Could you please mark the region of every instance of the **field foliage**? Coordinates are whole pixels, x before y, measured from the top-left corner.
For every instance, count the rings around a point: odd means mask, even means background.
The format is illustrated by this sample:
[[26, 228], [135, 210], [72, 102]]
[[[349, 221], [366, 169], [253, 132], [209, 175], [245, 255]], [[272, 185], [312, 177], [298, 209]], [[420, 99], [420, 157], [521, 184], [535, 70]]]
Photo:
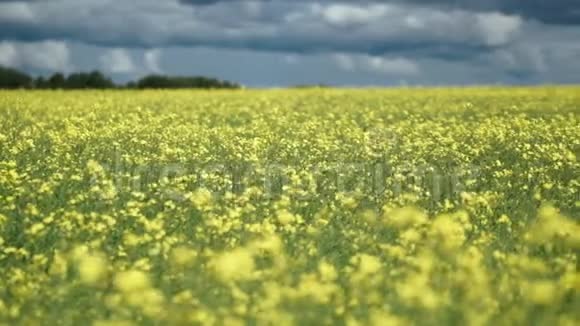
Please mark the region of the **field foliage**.
[[580, 88], [512, 88], [349, 90], [330, 89], [207, 91], [4, 91], [0, 92], [0, 324], [11, 325], [328, 325], [580, 325], [580, 176]]

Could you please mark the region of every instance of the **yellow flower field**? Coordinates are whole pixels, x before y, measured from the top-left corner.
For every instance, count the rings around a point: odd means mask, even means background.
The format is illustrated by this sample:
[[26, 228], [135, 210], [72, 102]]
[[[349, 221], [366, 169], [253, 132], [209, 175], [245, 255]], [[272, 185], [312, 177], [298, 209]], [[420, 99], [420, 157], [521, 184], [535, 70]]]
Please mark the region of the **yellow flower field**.
[[329, 89], [209, 91], [0, 91], [0, 325], [475, 325], [580, 325], [580, 88], [550, 87], [544, 88], [505, 88], [354, 90]]

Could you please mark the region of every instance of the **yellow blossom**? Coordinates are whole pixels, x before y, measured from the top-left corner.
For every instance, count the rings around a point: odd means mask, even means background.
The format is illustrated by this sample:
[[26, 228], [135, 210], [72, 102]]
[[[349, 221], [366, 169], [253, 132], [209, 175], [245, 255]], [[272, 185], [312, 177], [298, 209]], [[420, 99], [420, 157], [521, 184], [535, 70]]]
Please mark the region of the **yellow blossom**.
[[240, 248], [227, 252], [225, 252], [217, 256], [213, 261], [213, 267], [219, 278], [224, 281], [246, 280], [251, 278], [255, 268], [254, 258], [249, 250]]

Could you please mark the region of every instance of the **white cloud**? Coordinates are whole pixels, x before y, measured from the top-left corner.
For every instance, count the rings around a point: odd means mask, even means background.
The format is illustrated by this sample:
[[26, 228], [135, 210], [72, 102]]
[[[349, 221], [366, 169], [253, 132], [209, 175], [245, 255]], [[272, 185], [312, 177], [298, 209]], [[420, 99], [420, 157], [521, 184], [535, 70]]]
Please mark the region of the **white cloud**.
[[6, 2], [4, 3], [0, 2], [0, 21], [15, 23], [29, 23], [35, 21], [36, 17], [28, 3], [15, 1], [13, 2]]
[[161, 50], [157, 49], [153, 49], [145, 52], [144, 55], [145, 66], [149, 72], [156, 73], [158, 74], [163, 72], [163, 70], [160, 65], [161, 56], [162, 54]]
[[286, 54], [288, 55], [284, 55], [283, 60], [285, 63], [293, 65], [296, 64], [298, 64], [300, 60], [298, 56], [293, 54]]
[[334, 53], [333, 58], [338, 67], [345, 71], [355, 72], [356, 71], [363, 71], [388, 75], [411, 76], [416, 75], [420, 73], [420, 68], [418, 64], [411, 60], [404, 58], [391, 58], [379, 56], [361, 55], [335, 54]]
[[42, 42], [27, 44], [23, 44], [21, 48], [21, 53], [25, 59], [24, 63], [35, 68], [50, 70], [67, 71], [71, 68], [70, 57], [70, 53], [67, 43], [60, 41], [44, 41]]
[[257, 0], [247, 0], [242, 2], [244, 12], [250, 17], [259, 17], [262, 13], [263, 8], [263, 4], [261, 1]]
[[4, 66], [13, 67], [17, 66], [18, 64], [18, 52], [14, 44], [7, 42], [1, 42], [0, 45], [0, 65]]
[[72, 65], [70, 61], [70, 53], [68, 45], [64, 42], [60, 41], [24, 42], [12, 42], [4, 41], [0, 43], [0, 63], [12, 67], [39, 69], [53, 71], [62, 71], [66, 72], [72, 69]]
[[529, 26], [522, 32], [522, 36], [516, 41], [501, 47], [490, 53], [483, 55], [484, 64], [516, 73], [532, 74], [539, 78], [546, 78], [546, 80], [565, 80], [569, 82], [573, 80], [578, 80], [577, 76], [580, 76], [580, 67], [577, 63], [580, 57], [580, 43], [576, 40], [580, 40], [580, 28], [547, 27], [539, 24]]
[[135, 66], [129, 53], [124, 49], [117, 48], [109, 50], [100, 57], [100, 61], [103, 68], [107, 71], [113, 73], [130, 73], [136, 70]]
[[354, 60], [352, 56], [351, 55], [343, 54], [334, 54], [333, 58], [338, 66], [343, 70], [348, 71], [354, 71], [356, 65]]
[[540, 46], [529, 44], [520, 44], [507, 48], [494, 51], [491, 55], [492, 62], [496, 62], [505, 68], [512, 71], [529, 71], [537, 73], [545, 72], [548, 69], [546, 51]]
[[389, 12], [390, 6], [382, 4], [372, 4], [365, 6], [342, 4], [332, 4], [326, 7], [320, 9], [320, 13], [326, 22], [340, 26], [345, 26], [363, 24], [367, 24], [380, 19], [384, 19]]
[[384, 74], [405, 75], [407, 76], [419, 74], [419, 69], [418, 65], [414, 62], [410, 60], [403, 58], [389, 58], [369, 56], [363, 56], [363, 61], [364, 63], [370, 71], [379, 72]]
[[406, 17], [405, 18], [405, 23], [407, 26], [408, 27], [412, 29], [422, 29], [426, 27], [423, 21], [418, 17], [412, 14], [411, 14]]
[[521, 28], [523, 24], [523, 20], [518, 16], [506, 15], [499, 13], [484, 13], [476, 15], [476, 24], [479, 29], [486, 44], [490, 46], [496, 46], [505, 44], [512, 40], [513, 38]]

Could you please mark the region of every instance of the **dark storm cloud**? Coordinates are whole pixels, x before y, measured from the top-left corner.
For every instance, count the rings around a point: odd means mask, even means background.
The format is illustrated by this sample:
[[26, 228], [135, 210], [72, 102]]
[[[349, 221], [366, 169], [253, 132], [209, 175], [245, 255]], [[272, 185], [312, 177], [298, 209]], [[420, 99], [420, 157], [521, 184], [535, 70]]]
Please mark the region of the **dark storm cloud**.
[[[525, 18], [539, 21], [548, 24], [573, 25], [580, 25], [580, 0], [387, 0], [383, 1], [361, 0], [340, 1], [328, 0], [323, 0], [320, 2], [339, 2], [353, 4], [386, 3], [412, 4], [422, 6], [428, 6], [449, 9], [456, 9], [476, 11], [495, 11], [507, 14], [519, 15]], [[227, 2], [242, 2], [248, 0], [180, 0], [181, 3], [193, 5], [209, 5]], [[294, 0], [297, 2], [309, 2], [305, 0]], [[259, 1], [271, 1], [269, 0], [256, 0]], [[282, 0], [271, 0], [280, 2]]]
[[[522, 23], [517, 17], [506, 17], [499, 15], [488, 15], [480, 16], [463, 12], [447, 12], [401, 6], [391, 7], [379, 4], [354, 5], [338, 2], [327, 2], [316, 4], [297, 1], [292, 3], [276, 1], [211, 1], [215, 5], [198, 8], [180, 7], [177, 2], [133, 1], [122, 2], [112, 7], [111, 2], [62, 0], [7, 7], [4, 14], [0, 13], [0, 39], [36, 41], [50, 39], [73, 40], [105, 46], [138, 47], [181, 46], [203, 46], [303, 53], [336, 52], [349, 52], [375, 54], [389, 53], [458, 58], [466, 56], [475, 51], [490, 49], [510, 42], [519, 30]], [[209, 4], [210, 0], [194, 1], [199, 4]]]
[[[191, 5], [200, 5], [200, 6], [216, 4], [217, 3], [237, 2], [248, 1], [246, 0], [179, 0], [180, 3]], [[271, 0], [256, 0], [258, 1], [265, 2]]]
[[519, 15], [528, 19], [533, 19], [548, 24], [575, 25], [580, 24], [580, 0], [403, 0], [396, 0], [400, 3], [412, 3], [418, 5], [442, 7], [452, 9], [460, 9], [476, 11], [497, 11], [502, 13]]
[[[0, 0], [0, 62], [17, 62], [18, 42], [40, 42], [48, 40], [89, 45], [104, 49], [119, 48], [145, 52], [149, 49], [188, 48], [207, 48], [225, 51], [256, 53], [270, 53], [274, 56], [296, 55], [300, 57], [335, 57], [347, 71], [359, 69], [389, 71], [417, 71], [412, 63], [396, 59], [401, 58], [411, 62], [426, 62], [422, 68], [435, 62], [441, 67], [462, 66], [466, 73], [494, 75], [483, 67], [496, 66], [522, 78], [544, 72], [556, 66], [566, 66], [578, 60], [580, 48], [574, 45], [580, 37], [579, 0], [389, 0], [383, 1], [347, 0], [166, 0], [44, 0], [12, 1]], [[123, 59], [118, 50], [106, 58]]]
[[[353, 4], [386, 3], [412, 4], [422, 6], [440, 7], [450, 9], [457, 9], [477, 11], [495, 11], [507, 14], [515, 14], [529, 19], [533, 19], [548, 24], [575, 25], [580, 23], [580, 0], [386, 0], [382, 1], [362, 0], [337, 1], [331, 0], [322, 0], [318, 2], [324, 3], [339, 2]], [[221, 3], [248, 2], [248, 0], [177, 0], [183, 4], [197, 6], [207, 6]], [[0, 0], [0, 3], [19, 2], [50, 2], [50, 0]], [[279, 0], [253, 0], [259, 2], [273, 2], [282, 3], [285, 1]], [[310, 2], [306, 0], [295, 0], [294, 2]]]

